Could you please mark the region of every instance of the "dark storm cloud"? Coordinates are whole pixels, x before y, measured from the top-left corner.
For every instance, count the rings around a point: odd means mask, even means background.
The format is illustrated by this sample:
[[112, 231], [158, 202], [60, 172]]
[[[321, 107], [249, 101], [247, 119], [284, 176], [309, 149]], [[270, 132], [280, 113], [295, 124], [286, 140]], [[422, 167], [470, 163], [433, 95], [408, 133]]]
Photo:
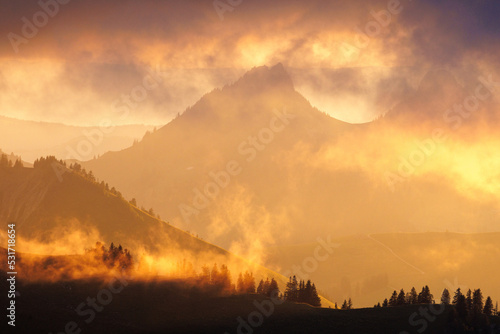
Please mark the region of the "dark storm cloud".
[[[74, 0], [64, 5], [59, 5], [59, 11], [29, 44], [25, 46], [21, 56], [38, 56], [45, 53], [61, 57], [84, 57], [97, 56], [96, 51], [102, 51], [99, 55], [116, 61], [132, 59], [143, 45], [160, 41], [172, 46], [171, 54], [165, 54], [166, 58], [173, 57], [174, 53], [200, 48], [206, 43], [215, 44], [220, 54], [207, 49], [208, 54], [199, 54], [200, 63], [216, 65], [216, 58], [225, 58], [224, 54], [237, 55], [238, 40], [244, 36], [254, 34], [262, 38], [268, 35], [284, 34], [292, 41], [286, 50], [280, 50], [272, 60], [285, 60], [295, 54], [304, 52], [304, 41], [317, 38], [317, 33], [327, 31], [355, 32], [356, 27], [363, 29], [366, 23], [373, 19], [370, 13], [386, 9], [389, 1], [291, 1], [244, 1], [233, 10], [224, 13], [224, 21], [220, 21], [211, 1], [125, 1], [121, 0], [95, 1]], [[380, 36], [391, 53], [399, 51], [414, 58], [416, 62], [457, 64], [465, 55], [475, 51], [497, 50], [492, 44], [499, 41], [500, 21], [500, 1], [442, 0], [427, 0], [415, 1], [401, 0], [402, 11], [385, 30], [395, 32], [402, 29], [408, 33], [397, 37], [386, 32]], [[4, 37], [10, 32], [20, 34], [23, 23], [20, 18], [25, 17], [31, 20], [34, 13], [42, 9], [36, 2], [17, 2], [2, 0], [0, 4], [2, 9], [0, 31]], [[3, 56], [13, 56], [8, 38], [3, 38], [0, 51]]]
[[403, 11], [401, 15], [401, 25], [405, 26], [410, 33], [407, 45], [410, 47], [411, 53], [415, 58], [428, 63], [459, 65], [465, 56], [475, 52], [480, 56], [498, 60], [498, 45], [500, 38], [500, 2], [496, 1], [438, 0], [424, 0], [419, 2], [409, 11]]

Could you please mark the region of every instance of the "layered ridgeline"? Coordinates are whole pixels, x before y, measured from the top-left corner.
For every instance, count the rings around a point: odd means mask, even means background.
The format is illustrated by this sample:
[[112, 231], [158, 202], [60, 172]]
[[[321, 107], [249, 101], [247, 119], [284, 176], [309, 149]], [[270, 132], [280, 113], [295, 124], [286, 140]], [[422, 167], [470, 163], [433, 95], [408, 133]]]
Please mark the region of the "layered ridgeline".
[[[32, 254], [52, 255], [52, 260], [37, 260], [37, 265], [46, 269], [35, 270], [29, 266], [35, 262], [31, 260], [23, 262], [27, 269], [24, 274], [30, 272], [28, 279], [34, 279], [38, 275], [42, 277], [57, 277], [58, 268], [64, 268], [69, 272], [72, 259], [79, 259], [73, 255], [67, 258], [68, 254], [84, 254], [85, 250], [95, 247], [96, 242], [102, 242], [108, 245], [113, 242], [119, 243], [132, 252], [135, 261], [141, 265], [137, 273], [139, 277], [146, 276], [176, 277], [181, 267], [185, 267], [194, 272], [201, 272], [203, 266], [211, 268], [216, 264], [227, 266], [233, 275], [242, 272], [253, 272], [255, 279], [276, 278], [283, 292], [287, 278], [256, 264], [234, 255], [223, 249], [176, 228], [154, 215], [151, 209], [147, 211], [137, 207], [135, 201], [130, 202], [124, 199], [119, 191], [104, 182], [99, 182], [90, 171], [89, 174], [78, 165], [68, 168], [53, 158], [36, 160], [34, 168], [0, 166], [0, 221], [16, 223], [16, 251]], [[84, 260], [74, 260], [77, 266], [84, 267]], [[322, 299], [323, 306], [332, 305], [328, 300]], [[88, 273], [95, 271], [94, 266], [88, 265]], [[84, 276], [86, 271], [80, 268], [79, 277]]]
[[66, 159], [88, 160], [108, 151], [119, 150], [130, 146], [134, 141], [142, 138], [147, 131], [153, 130], [154, 126], [138, 125], [128, 125], [111, 127], [103, 120], [102, 126], [71, 126], [58, 123], [38, 122], [0, 116], [0, 141], [2, 148], [8, 152], [14, 152], [30, 163], [41, 156], [53, 155]]
[[[85, 167], [121, 190], [127, 198], [134, 197], [144, 205], [154, 207], [174, 225], [195, 231], [208, 240], [226, 247], [254, 249], [273, 243], [296, 243], [313, 241], [319, 236], [338, 236], [356, 233], [450, 231], [470, 232], [491, 231], [499, 217], [498, 198], [500, 182], [496, 169], [500, 161], [492, 160], [499, 137], [491, 131], [480, 128], [488, 100], [480, 101], [477, 113], [466, 117], [453, 110], [453, 103], [463, 104], [468, 92], [475, 93], [475, 87], [462, 87], [445, 75], [431, 73], [423, 78], [419, 88], [381, 119], [369, 124], [347, 124], [334, 119], [312, 107], [295, 89], [285, 69], [279, 64], [273, 67], [256, 67], [235, 83], [207, 94], [177, 118], [131, 147], [119, 152], [111, 152], [85, 163]], [[484, 95], [489, 88], [483, 88], [478, 91]], [[449, 114], [442, 108], [452, 108]], [[452, 120], [446, 121], [443, 112]], [[482, 152], [481, 157], [473, 152]]]
[[2, 160], [1, 164], [4, 165], [6, 161], [7, 162], [7, 166], [12, 165], [12, 166], [16, 164], [16, 163], [21, 164], [25, 167], [32, 167], [32, 164], [28, 162], [22, 160], [22, 157], [16, 155], [12, 152], [8, 154], [4, 152], [0, 149], [0, 159]]

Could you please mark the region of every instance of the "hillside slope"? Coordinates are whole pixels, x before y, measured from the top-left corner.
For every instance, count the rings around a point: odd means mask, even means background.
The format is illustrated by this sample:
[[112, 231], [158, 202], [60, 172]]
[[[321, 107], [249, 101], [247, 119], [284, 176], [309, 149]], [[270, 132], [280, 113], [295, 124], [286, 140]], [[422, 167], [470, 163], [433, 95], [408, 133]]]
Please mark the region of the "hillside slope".
[[24, 238], [31, 239], [35, 238], [43, 242], [50, 241], [54, 235], [60, 235], [58, 231], [69, 229], [79, 229], [89, 232], [96, 228], [103, 242], [119, 241], [130, 244], [133, 240], [138, 241], [149, 251], [158, 251], [163, 237], [168, 236], [168, 241], [183, 245], [187, 248], [202, 252], [209, 250], [216, 253], [226, 253], [221, 249], [209, 244], [161, 221], [127, 202], [118, 193], [114, 193], [76, 173], [59, 165], [46, 164], [37, 168], [12, 168], [0, 170], [0, 220], [5, 221], [12, 221], [16, 222], [19, 235]]
[[[253, 271], [257, 280], [274, 277], [283, 289], [287, 279], [283, 276], [178, 229], [130, 204], [116, 190], [107, 190], [105, 182], [90, 181], [90, 176], [65, 168], [50, 159], [37, 164], [34, 168], [0, 168], [0, 221], [16, 223], [17, 251], [46, 255], [82, 254], [85, 249], [93, 247], [98, 240], [107, 244], [112, 242], [119, 243], [130, 250], [139, 259], [145, 259], [151, 270], [156, 271], [161, 275], [168, 275], [170, 270], [175, 270], [177, 265], [185, 261], [193, 265], [195, 270], [200, 270], [201, 266], [211, 266], [215, 263], [228, 265], [233, 275], [246, 270]], [[328, 300], [321, 298], [324, 306], [332, 305]]]

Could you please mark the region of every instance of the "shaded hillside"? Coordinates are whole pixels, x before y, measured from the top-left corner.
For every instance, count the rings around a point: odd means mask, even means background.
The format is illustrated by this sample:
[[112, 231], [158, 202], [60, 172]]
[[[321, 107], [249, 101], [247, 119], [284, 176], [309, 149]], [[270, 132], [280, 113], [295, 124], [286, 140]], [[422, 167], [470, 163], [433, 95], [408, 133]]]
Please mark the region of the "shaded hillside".
[[459, 287], [463, 290], [481, 288], [484, 293], [491, 296], [493, 300], [500, 300], [500, 286], [497, 281], [500, 276], [499, 260], [500, 256], [500, 233], [468, 234], [446, 233], [392, 233], [354, 236], [331, 239], [338, 246], [330, 256], [323, 261], [318, 261], [317, 269], [313, 271], [307, 270], [311, 266], [303, 260], [314, 255], [318, 243], [302, 244], [268, 248], [266, 266], [280, 272], [289, 269], [296, 268], [297, 275], [318, 282], [323, 294], [333, 301], [339, 302], [351, 297], [356, 307], [367, 307], [382, 301], [394, 291], [403, 288], [408, 292], [413, 286], [419, 291], [423, 285], [429, 285], [436, 301], [440, 298], [444, 287], [453, 292]]
[[191, 250], [199, 252], [209, 251], [221, 254], [226, 253], [221, 249], [206, 243], [153, 217], [130, 204], [119, 195], [108, 190], [96, 182], [92, 182], [80, 175], [60, 165], [48, 164], [35, 168], [8, 169], [0, 171], [0, 220], [16, 222], [17, 231], [21, 237], [30, 239], [35, 238], [43, 242], [49, 242], [57, 230], [72, 229], [80, 229], [86, 232], [96, 228], [104, 241], [123, 240], [130, 244], [132, 240], [139, 242], [146, 250], [158, 251], [162, 242], [169, 241], [175, 246], [182, 245]]

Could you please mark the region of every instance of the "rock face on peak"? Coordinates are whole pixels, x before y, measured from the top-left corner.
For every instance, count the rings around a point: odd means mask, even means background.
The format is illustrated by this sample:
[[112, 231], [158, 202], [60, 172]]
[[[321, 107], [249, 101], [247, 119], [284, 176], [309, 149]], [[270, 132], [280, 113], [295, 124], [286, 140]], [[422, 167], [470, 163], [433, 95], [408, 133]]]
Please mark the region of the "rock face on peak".
[[248, 72], [232, 86], [236, 88], [241, 89], [247, 89], [252, 91], [265, 89], [280, 90], [293, 90], [294, 86], [291, 78], [281, 63], [279, 63], [271, 67], [265, 66], [256, 67]]
[[223, 129], [224, 131], [233, 130], [238, 126], [240, 130], [249, 127], [261, 127], [273, 117], [273, 110], [287, 108], [291, 111], [315, 122], [319, 119], [326, 120], [331, 123], [346, 124], [325, 115], [312, 107], [304, 97], [296, 91], [291, 78], [281, 63], [271, 67], [265, 66], [256, 67], [250, 70], [237, 81], [220, 89], [215, 90], [202, 97], [196, 104], [189, 108], [177, 119], [160, 131], [180, 126], [179, 123], [190, 122], [182, 126], [191, 127], [198, 123], [208, 131]]

